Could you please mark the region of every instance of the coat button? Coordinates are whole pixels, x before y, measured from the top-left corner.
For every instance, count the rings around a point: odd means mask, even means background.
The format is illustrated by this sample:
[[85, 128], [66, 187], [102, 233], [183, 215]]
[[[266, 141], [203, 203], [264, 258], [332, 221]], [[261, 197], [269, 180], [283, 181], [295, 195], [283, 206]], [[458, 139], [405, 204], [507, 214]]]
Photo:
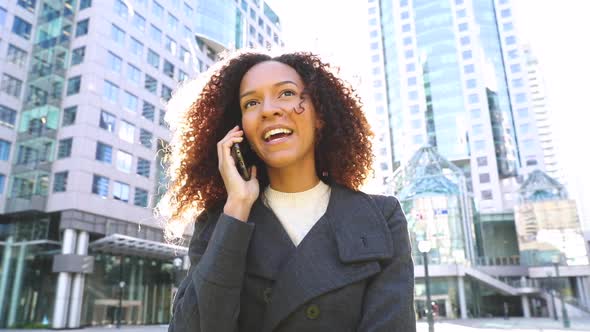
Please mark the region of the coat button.
[[263, 292], [263, 299], [265, 303], [269, 303], [271, 298], [272, 290], [271, 288], [265, 288]]
[[318, 318], [320, 314], [320, 310], [318, 305], [312, 304], [313, 305], [309, 305], [306, 309], [306, 317], [313, 320]]

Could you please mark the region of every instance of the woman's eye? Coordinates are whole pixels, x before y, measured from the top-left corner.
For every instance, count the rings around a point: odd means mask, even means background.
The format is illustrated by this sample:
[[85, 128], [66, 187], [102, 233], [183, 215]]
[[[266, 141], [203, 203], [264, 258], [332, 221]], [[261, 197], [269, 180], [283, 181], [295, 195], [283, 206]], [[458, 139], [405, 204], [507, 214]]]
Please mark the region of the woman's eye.
[[294, 91], [290, 90], [286, 90], [281, 93], [281, 96], [289, 97], [290, 96], [294, 96], [297, 94]]
[[253, 101], [249, 101], [244, 104], [244, 109], [246, 109], [250, 107], [255, 106], [257, 102], [252, 100]]

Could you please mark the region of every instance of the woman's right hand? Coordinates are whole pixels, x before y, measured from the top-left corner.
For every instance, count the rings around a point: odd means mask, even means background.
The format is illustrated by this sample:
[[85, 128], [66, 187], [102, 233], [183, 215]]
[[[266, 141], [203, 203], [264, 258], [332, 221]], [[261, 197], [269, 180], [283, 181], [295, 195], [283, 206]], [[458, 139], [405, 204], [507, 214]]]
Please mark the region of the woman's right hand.
[[218, 168], [221, 174], [228, 196], [224, 209], [224, 213], [242, 221], [247, 221], [251, 208], [258, 197], [259, 193], [259, 183], [256, 177], [257, 173], [256, 167], [252, 165], [251, 174], [251, 180], [245, 181], [240, 175], [234, 160], [231, 155], [231, 146], [235, 143], [239, 143], [243, 141], [244, 132], [237, 126], [230, 130], [222, 140], [218, 142], [217, 146], [218, 158]]

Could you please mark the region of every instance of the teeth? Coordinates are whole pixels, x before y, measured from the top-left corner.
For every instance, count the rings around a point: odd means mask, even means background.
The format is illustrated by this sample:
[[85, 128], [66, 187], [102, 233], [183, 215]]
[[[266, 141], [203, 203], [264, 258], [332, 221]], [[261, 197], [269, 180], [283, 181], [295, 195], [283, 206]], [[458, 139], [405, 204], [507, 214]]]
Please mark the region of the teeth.
[[264, 134], [264, 140], [268, 140], [272, 135], [283, 133], [287, 134], [291, 134], [292, 132], [293, 131], [285, 128], [276, 128], [278, 129], [273, 129], [269, 131]]

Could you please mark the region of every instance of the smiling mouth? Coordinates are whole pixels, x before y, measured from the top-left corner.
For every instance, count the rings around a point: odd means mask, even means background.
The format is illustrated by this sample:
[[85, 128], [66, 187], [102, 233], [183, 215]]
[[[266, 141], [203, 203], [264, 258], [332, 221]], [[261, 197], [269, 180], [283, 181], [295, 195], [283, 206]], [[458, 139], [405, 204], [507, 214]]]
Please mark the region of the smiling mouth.
[[264, 141], [268, 143], [280, 140], [289, 136], [292, 135], [293, 131], [289, 129], [280, 128], [278, 129], [274, 129], [267, 132], [263, 137]]

